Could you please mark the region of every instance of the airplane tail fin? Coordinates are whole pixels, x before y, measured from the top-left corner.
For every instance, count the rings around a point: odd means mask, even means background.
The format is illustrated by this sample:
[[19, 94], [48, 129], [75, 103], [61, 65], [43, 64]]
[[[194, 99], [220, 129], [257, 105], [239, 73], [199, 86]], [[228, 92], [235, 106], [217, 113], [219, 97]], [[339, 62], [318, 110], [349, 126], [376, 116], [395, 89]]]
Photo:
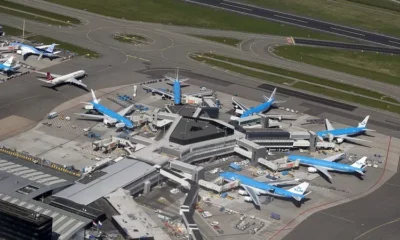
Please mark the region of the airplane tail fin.
[[[304, 182], [300, 184], [288, 190], [288, 191], [292, 193], [304, 195], [304, 194], [306, 191], [309, 185], [309, 183], [308, 182]], [[297, 200], [299, 201], [301, 200], [299, 197], [300, 200], [296, 199], [296, 197], [293, 197]]]
[[270, 97], [268, 97], [264, 96], [264, 99], [269, 102], [271, 102], [275, 101], [276, 87], [273, 92], [272, 92]]
[[3, 65], [7, 67], [11, 67], [13, 63], [14, 59], [14, 57], [12, 56], [9, 58], [8, 58], [6, 62], [5, 61]]
[[93, 90], [91, 89], [92, 96], [93, 100], [93, 102], [97, 104], [98, 103], [100, 102], [97, 100]]
[[351, 167], [361, 168], [366, 165], [366, 161], [367, 157], [366, 156], [362, 157], [362, 158], [358, 160], [350, 166], [353, 166]]
[[48, 52], [52, 53], [53, 52], [56, 45], [54, 42], [53, 44], [49, 46], [46, 50]]
[[49, 79], [49, 81], [54, 79], [54, 78], [49, 71], [48, 73], [47, 71], [47, 76], [46, 77], [48, 81]]
[[366, 116], [366, 118], [360, 123], [358, 125], [359, 128], [366, 127], [369, 117], [369, 116], [370, 115]]

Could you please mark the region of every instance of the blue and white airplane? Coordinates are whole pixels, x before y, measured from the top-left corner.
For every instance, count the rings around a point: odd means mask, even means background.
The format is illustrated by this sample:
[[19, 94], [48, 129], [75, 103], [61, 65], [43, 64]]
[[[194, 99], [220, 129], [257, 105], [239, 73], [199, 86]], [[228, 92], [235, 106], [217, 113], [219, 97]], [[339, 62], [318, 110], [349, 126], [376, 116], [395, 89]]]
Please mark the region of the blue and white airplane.
[[18, 49], [16, 54], [20, 54], [23, 56], [24, 62], [28, 57], [30, 55], [38, 55], [38, 56], [37, 60], [41, 60], [44, 57], [48, 57], [51, 61], [53, 58], [57, 58], [60, 56], [56, 55], [61, 52], [59, 51], [54, 52], [54, 47], [59, 44], [54, 43], [50, 45], [34, 46], [24, 44], [17, 42], [13, 42], [15, 43], [10, 43], [10, 46], [12, 46]]
[[366, 116], [366, 118], [360, 123], [359, 123], [357, 127], [350, 127], [339, 129], [335, 129], [329, 121], [330, 120], [326, 119], [326, 130], [322, 131], [320, 131], [316, 133], [320, 140], [322, 141], [325, 139], [329, 139], [329, 143], [335, 140], [336, 143], [342, 143], [345, 139], [350, 140], [362, 141], [367, 142], [372, 142], [370, 141], [357, 138], [351, 137], [350, 136], [358, 135], [366, 132], [367, 131], [374, 131], [376, 130], [367, 129], [366, 127], [369, 117], [370, 116]]
[[343, 153], [342, 153], [322, 159], [318, 159], [305, 156], [297, 155], [288, 155], [288, 161], [295, 161], [299, 160], [300, 164], [304, 165], [309, 166], [308, 171], [314, 173], [318, 171], [325, 175], [330, 179], [332, 178], [328, 171], [335, 171], [349, 173], [358, 173], [364, 176], [364, 170], [366, 166], [366, 161], [367, 157], [363, 157], [351, 165], [341, 163], [333, 162], [343, 157]]
[[190, 85], [182, 85], [181, 83], [186, 81], [190, 79], [186, 78], [187, 79], [179, 79], [179, 69], [178, 67], [176, 73], [176, 77], [175, 79], [167, 76], [164, 77], [173, 83], [167, 83], [171, 85], [172, 85], [172, 93], [166, 91], [166, 90], [158, 88], [154, 88], [150, 86], [146, 85], [143, 86], [145, 90], [149, 90], [153, 93], [157, 93], [161, 94], [163, 98], [167, 97], [173, 100], [175, 105], [178, 105], [182, 103], [182, 95], [185, 96], [198, 96], [196, 97], [211, 95], [214, 93], [211, 91], [206, 91], [195, 93], [182, 94], [181, 89], [183, 87], [188, 86]]
[[[263, 96], [264, 100], [266, 101], [254, 107], [247, 107], [243, 104], [236, 100], [232, 96], [232, 100], [234, 107], [235, 105], [235, 110], [236, 114], [240, 115], [240, 118], [243, 118], [248, 117], [254, 115], [261, 114], [267, 111], [271, 108], [273, 104], [279, 103], [283, 103], [286, 101], [275, 101], [275, 97], [277, 88], [276, 87], [269, 98], [264, 95]], [[280, 121], [283, 119], [295, 119], [295, 116], [291, 115], [267, 115], [267, 117], [275, 119], [277, 119]], [[237, 118], [235, 117], [231, 117], [231, 120], [236, 120]]]
[[257, 181], [249, 177], [239, 174], [231, 172], [224, 172], [219, 175], [224, 178], [224, 180], [229, 182], [233, 181], [238, 180], [241, 187], [242, 186], [256, 206], [260, 206], [260, 201], [258, 196], [262, 194], [266, 194], [279, 197], [290, 199], [292, 198], [300, 202], [311, 192], [305, 193], [310, 183], [304, 182], [292, 188], [287, 190], [273, 185], [281, 185], [286, 183], [278, 180], [277, 183], [272, 182], [268, 183]]
[[16, 64], [13, 56], [9, 57], [4, 63], [0, 63], [0, 71], [4, 72], [5, 73], [9, 73], [16, 72], [20, 67], [20, 65]]
[[127, 118], [125, 116], [132, 108], [135, 105], [132, 105], [118, 112], [115, 112], [102, 105], [99, 103], [101, 99], [96, 99], [96, 97], [93, 90], [91, 90], [92, 95], [93, 99], [91, 102], [83, 102], [81, 103], [88, 104], [85, 108], [86, 109], [93, 109], [104, 115], [87, 114], [83, 113], [74, 113], [77, 115], [84, 117], [89, 117], [93, 118], [102, 119], [105, 125], [114, 125], [118, 128], [123, 128], [125, 127], [130, 129], [134, 128], [134, 124]]

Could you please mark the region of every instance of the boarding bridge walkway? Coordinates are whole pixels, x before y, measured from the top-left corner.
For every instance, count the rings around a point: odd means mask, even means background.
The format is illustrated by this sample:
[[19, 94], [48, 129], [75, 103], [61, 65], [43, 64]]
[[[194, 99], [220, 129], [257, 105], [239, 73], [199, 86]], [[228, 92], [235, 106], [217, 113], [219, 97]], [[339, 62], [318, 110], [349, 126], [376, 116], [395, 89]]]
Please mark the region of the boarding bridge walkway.
[[229, 145], [221, 147], [222, 146], [220, 146], [216, 148], [208, 148], [202, 151], [197, 151], [189, 153], [183, 157], [182, 156], [181, 161], [186, 162], [190, 160], [190, 162], [193, 162], [209, 158], [233, 153], [234, 151], [234, 145]]
[[187, 181], [186, 181], [184, 177], [173, 171], [165, 169], [160, 169], [160, 173], [161, 175], [178, 183], [184, 187], [188, 189], [192, 188], [191, 187], [190, 183]]
[[240, 183], [238, 180], [231, 182], [228, 183], [224, 185], [218, 185], [217, 182], [222, 182], [223, 184], [223, 178], [219, 177], [214, 182], [210, 182], [203, 180], [199, 180], [199, 182], [198, 184], [203, 187], [209, 189], [214, 190], [214, 191], [219, 193], [224, 192], [237, 187], [241, 184]]

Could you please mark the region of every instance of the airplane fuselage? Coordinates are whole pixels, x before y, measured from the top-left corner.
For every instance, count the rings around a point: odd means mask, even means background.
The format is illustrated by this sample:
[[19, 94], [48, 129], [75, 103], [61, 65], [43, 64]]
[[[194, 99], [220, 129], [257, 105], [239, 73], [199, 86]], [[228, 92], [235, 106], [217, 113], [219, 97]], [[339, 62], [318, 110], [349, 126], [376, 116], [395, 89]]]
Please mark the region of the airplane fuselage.
[[365, 132], [365, 128], [363, 127], [350, 127], [346, 128], [330, 130], [326, 130], [317, 132], [317, 135], [323, 138], [328, 138], [330, 134], [335, 137], [336, 136], [343, 136], [341, 135], [350, 136], [357, 135]]
[[111, 118], [115, 119], [119, 122], [124, 123], [127, 128], [133, 128], [134, 126], [130, 120], [124, 117], [102, 105], [93, 101], [89, 102], [93, 105], [93, 108], [104, 115], [108, 116]]
[[173, 88], [174, 100], [174, 104], [176, 105], [181, 104], [181, 84], [179, 80], [175, 80], [173, 83]]
[[332, 170], [342, 172], [356, 172], [363, 171], [363, 169], [354, 167], [353, 166], [341, 163], [327, 161], [319, 159], [304, 156], [298, 155], [289, 155], [288, 157], [288, 161], [294, 161], [299, 160], [301, 165], [314, 166], [312, 165], [319, 166], [329, 169], [330, 170]]
[[249, 177], [244, 176], [239, 174], [229, 172], [225, 172], [220, 174], [221, 178], [222, 177], [227, 181], [232, 181], [239, 180], [241, 186], [247, 186], [254, 189], [255, 190], [260, 194], [266, 194], [280, 197], [287, 198], [297, 197], [303, 199], [304, 195], [293, 193], [286, 190], [282, 188], [277, 187], [261, 182], [255, 180]]
[[263, 103], [262, 103], [254, 107], [250, 108], [241, 115], [241, 118], [247, 117], [252, 115], [262, 113], [266, 111], [270, 108], [273, 103], [273, 101], [268, 101]]
[[62, 83], [71, 78], [79, 79], [85, 77], [86, 75], [85, 71], [84, 70], [81, 70], [68, 74], [58, 77], [55, 78], [51, 80], [48, 81], [55, 84], [57, 84]]

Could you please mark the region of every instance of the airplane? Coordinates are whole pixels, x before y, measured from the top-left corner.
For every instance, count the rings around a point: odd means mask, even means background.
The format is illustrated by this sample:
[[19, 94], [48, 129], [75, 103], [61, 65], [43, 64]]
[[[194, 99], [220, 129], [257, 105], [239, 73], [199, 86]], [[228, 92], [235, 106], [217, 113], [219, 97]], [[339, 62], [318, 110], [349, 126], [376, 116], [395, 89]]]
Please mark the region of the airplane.
[[288, 161], [294, 161], [299, 160], [300, 164], [309, 166], [308, 171], [313, 173], [318, 171], [322, 173], [330, 179], [332, 178], [328, 171], [334, 171], [350, 173], [358, 173], [364, 176], [364, 170], [366, 166], [365, 160], [366, 162], [367, 157], [363, 157], [351, 165], [341, 163], [333, 162], [336, 160], [341, 158], [345, 154], [342, 153], [322, 159], [318, 159], [305, 156], [295, 155], [288, 155]]
[[[117, 128], [123, 128], [125, 127], [130, 129], [134, 128], [134, 124], [128, 119], [125, 116], [132, 108], [135, 105], [132, 105], [118, 112], [115, 112], [102, 105], [99, 103], [101, 99], [97, 99], [95, 95], [93, 90], [91, 90], [93, 100], [89, 102], [81, 102], [89, 105], [89, 109], [93, 109], [104, 115], [99, 115], [80, 113], [74, 113], [77, 115], [84, 117], [89, 117], [93, 118], [102, 119], [104, 123], [104, 124], [109, 125], [109, 124], [114, 125], [114, 123]], [[88, 106], [85, 106], [86, 109], [88, 109]]]
[[88, 75], [84, 70], [80, 70], [65, 75], [61, 75], [53, 74], [49, 72], [35, 72], [47, 76], [44, 78], [41, 77], [37, 79], [46, 83], [54, 84], [53, 85], [54, 88], [58, 85], [65, 83], [75, 84], [75, 85], [84, 87], [86, 90], [87, 86], [88, 85], [83, 84], [81, 80], [77, 80], [85, 77]]
[[38, 56], [37, 60], [41, 60], [44, 57], [48, 57], [51, 61], [53, 58], [57, 58], [60, 56], [56, 55], [62, 51], [58, 51], [54, 52], [54, 47], [59, 44], [54, 43], [50, 45], [34, 46], [23, 44], [18, 42], [14, 42], [9, 45], [15, 48], [17, 48], [20, 50], [17, 50], [17, 54], [21, 54], [23, 56], [24, 62], [28, 57], [30, 55], [38, 55]]
[[[176, 73], [176, 77], [175, 79], [167, 76], [164, 77], [173, 83], [168, 83], [168, 84], [173, 86], [173, 90], [172, 93], [168, 92], [164, 89], [155, 88], [145, 85], [143, 86], [145, 90], [151, 91], [153, 93], [157, 93], [161, 94], [163, 98], [167, 97], [173, 100], [175, 105], [178, 105], [182, 103], [182, 95], [181, 88], [190, 85], [182, 85], [181, 83], [186, 81], [189, 80], [188, 78], [184, 79], [179, 79], [179, 69], [178, 67]], [[185, 96], [201, 96], [212, 95], [212, 92], [204, 92], [203, 90], [203, 92], [187, 94], [182, 94]]]
[[239, 174], [231, 172], [224, 172], [219, 174], [219, 176], [223, 177], [225, 181], [232, 181], [239, 180], [240, 186], [244, 188], [244, 189], [251, 198], [245, 198], [246, 202], [252, 200], [255, 205], [260, 206], [260, 201], [258, 195], [262, 194], [266, 194], [279, 197], [290, 199], [292, 198], [299, 202], [300, 202], [311, 192], [305, 193], [306, 189], [308, 188], [309, 184], [308, 182], [304, 182], [294, 187], [287, 190], [273, 185], [275, 183], [266, 183], [258, 181], [246, 176]]
[[0, 71], [7, 73], [13, 72], [17, 71], [20, 67], [20, 65], [16, 64], [13, 56], [9, 57], [4, 63], [0, 63]]
[[371, 141], [361, 139], [348, 136], [358, 135], [367, 131], [374, 131], [376, 130], [367, 129], [366, 127], [369, 117], [370, 116], [366, 116], [366, 118], [360, 123], [359, 123], [357, 127], [351, 127], [339, 129], [335, 129], [329, 121], [330, 120], [326, 119], [326, 130], [322, 131], [320, 131], [316, 133], [319, 139], [322, 141], [327, 138], [328, 138], [330, 143], [334, 140], [335, 140], [335, 142], [339, 144], [343, 142], [345, 139], [348, 140], [354, 140], [358, 141], [371, 142]]
[[[243, 104], [236, 100], [232, 96], [232, 100], [234, 107], [235, 105], [235, 112], [240, 115], [240, 118], [243, 118], [251, 116], [257, 114], [261, 114], [269, 110], [273, 104], [286, 102], [284, 101], [275, 101], [275, 96], [277, 88], [276, 87], [269, 98], [264, 95], [263, 96], [264, 100], [266, 101], [254, 107], [247, 107]], [[277, 119], [280, 121], [284, 118], [285, 119], [292, 119], [296, 118], [292, 115], [266, 115], [267, 117]], [[238, 118], [233, 116], [232, 115], [231, 120], [235, 120]]]

